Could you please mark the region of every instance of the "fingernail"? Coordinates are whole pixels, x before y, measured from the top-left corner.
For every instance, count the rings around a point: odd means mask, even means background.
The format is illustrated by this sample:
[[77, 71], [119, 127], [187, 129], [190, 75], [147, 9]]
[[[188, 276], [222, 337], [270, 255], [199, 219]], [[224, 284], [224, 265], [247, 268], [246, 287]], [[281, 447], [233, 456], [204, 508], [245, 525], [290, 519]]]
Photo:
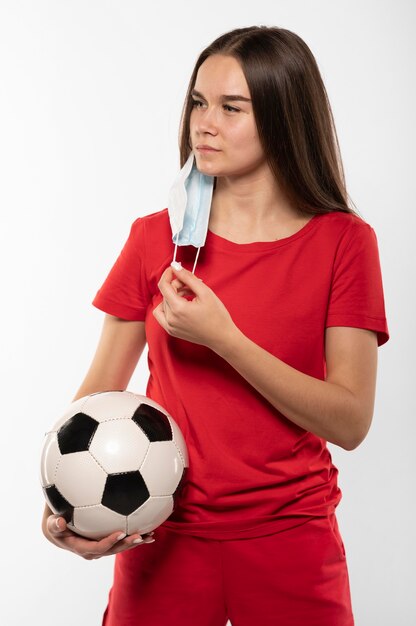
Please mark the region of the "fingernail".
[[55, 521], [58, 532], [59, 531], [61, 530], [59, 524], [60, 518], [56, 518], [56, 521]]
[[171, 266], [175, 269], [179, 271], [179, 270], [183, 269], [181, 263], [181, 262], [172, 261], [171, 264]]
[[119, 541], [123, 539], [127, 536], [126, 533], [122, 533], [117, 537], [117, 541]]
[[132, 542], [135, 544], [143, 543], [144, 541], [142, 537], [140, 537], [136, 539]]

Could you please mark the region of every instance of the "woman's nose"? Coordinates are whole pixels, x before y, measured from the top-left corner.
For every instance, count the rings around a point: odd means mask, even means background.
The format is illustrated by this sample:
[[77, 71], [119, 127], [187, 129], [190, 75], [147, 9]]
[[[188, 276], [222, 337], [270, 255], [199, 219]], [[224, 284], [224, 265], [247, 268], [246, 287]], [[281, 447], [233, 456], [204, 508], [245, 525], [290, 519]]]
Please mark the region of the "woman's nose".
[[197, 132], [209, 132], [215, 135], [218, 129], [218, 125], [217, 114], [214, 108], [208, 109], [208, 108], [200, 112], [198, 118], [195, 122], [195, 128]]

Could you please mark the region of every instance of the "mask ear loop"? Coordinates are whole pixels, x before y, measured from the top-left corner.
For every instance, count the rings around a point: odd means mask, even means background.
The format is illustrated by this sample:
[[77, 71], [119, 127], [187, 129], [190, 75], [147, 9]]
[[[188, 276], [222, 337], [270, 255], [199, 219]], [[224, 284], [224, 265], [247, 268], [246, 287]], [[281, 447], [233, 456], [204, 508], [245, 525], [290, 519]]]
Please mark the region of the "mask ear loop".
[[[200, 251], [201, 248], [200, 247], [197, 249], [197, 253], [195, 258], [194, 265], [192, 270], [192, 274], [194, 274], [198, 258]], [[177, 240], [175, 244], [175, 245], [173, 261], [174, 262], [176, 263], [176, 256], [178, 245]], [[176, 239], [178, 239], [178, 235], [177, 234]]]
[[196, 266], [199, 254], [201, 248], [199, 247], [195, 258], [194, 265], [192, 271], [193, 275], [196, 267]]
[[177, 240], [178, 242], [178, 233], [176, 236], [176, 240], [174, 252], [173, 262], [176, 262], [176, 256], [178, 245]]

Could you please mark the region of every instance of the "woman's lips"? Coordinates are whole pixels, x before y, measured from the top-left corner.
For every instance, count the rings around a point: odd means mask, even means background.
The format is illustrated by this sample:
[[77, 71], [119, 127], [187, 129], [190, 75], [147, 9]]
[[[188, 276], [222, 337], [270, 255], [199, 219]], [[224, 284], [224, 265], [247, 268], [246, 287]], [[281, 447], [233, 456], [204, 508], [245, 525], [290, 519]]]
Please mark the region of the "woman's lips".
[[197, 149], [198, 151], [203, 152], [217, 152], [220, 151], [213, 148], [204, 146], [203, 146], [198, 146]]

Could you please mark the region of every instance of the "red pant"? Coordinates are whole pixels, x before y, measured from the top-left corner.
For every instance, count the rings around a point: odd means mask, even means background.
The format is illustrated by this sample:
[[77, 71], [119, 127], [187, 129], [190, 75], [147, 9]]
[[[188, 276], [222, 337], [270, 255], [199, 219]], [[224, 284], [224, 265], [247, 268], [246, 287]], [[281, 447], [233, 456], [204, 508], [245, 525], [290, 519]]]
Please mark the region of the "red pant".
[[225, 626], [228, 620], [235, 626], [354, 626], [347, 565], [344, 547], [335, 514], [328, 518], [317, 518], [285, 531], [256, 538], [219, 541], [174, 533], [161, 526], [155, 530], [155, 543], [140, 545], [136, 548], [118, 554], [115, 559], [114, 581], [102, 626]]

